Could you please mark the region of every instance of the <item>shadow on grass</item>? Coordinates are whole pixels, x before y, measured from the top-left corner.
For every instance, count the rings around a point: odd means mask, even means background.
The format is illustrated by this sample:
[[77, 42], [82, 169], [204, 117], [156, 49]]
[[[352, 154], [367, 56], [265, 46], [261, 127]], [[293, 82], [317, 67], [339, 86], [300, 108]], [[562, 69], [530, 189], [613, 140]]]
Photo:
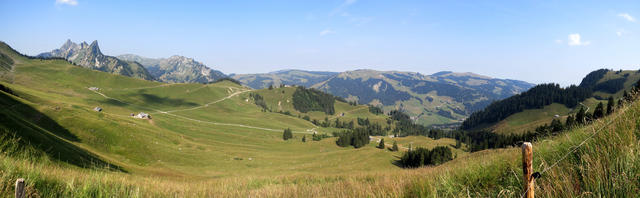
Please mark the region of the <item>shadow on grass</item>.
[[395, 155], [393, 156], [397, 159], [391, 161], [392, 164], [400, 168], [405, 168], [401, 163], [401, 156], [397, 155]]
[[128, 106], [128, 104], [121, 102], [117, 100], [112, 99], [108, 98], [110, 99], [105, 99], [97, 102], [100, 102], [98, 103], [105, 104], [115, 106], [121, 107]]
[[136, 93], [127, 94], [126, 97], [140, 98], [145, 104], [146, 105], [159, 105], [170, 106], [174, 107], [181, 106], [194, 107], [199, 105], [197, 103], [185, 101], [184, 99], [177, 99], [166, 97], [162, 97], [152, 94], [144, 93], [147, 91], [145, 90], [138, 90], [138, 92]]
[[44, 153], [52, 159], [64, 162], [85, 168], [104, 168], [126, 172], [120, 167], [107, 162], [90, 152], [66, 141], [79, 142], [79, 138], [70, 132], [51, 118], [30, 106], [15, 99], [3, 92], [0, 92], [0, 135], [18, 138], [20, 145], [33, 148]]

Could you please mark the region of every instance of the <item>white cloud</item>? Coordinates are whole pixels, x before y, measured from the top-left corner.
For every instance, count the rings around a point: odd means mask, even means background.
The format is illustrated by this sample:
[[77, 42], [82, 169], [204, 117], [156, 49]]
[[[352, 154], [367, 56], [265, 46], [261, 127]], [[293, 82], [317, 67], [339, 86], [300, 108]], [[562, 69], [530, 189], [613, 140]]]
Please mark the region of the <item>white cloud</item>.
[[630, 22], [634, 22], [636, 21], [634, 17], [633, 17], [627, 13], [622, 13], [618, 14], [618, 16], [623, 18]]
[[319, 33], [322, 37], [323, 36], [330, 34], [334, 34], [336, 32], [330, 29], [326, 29], [322, 31]]
[[342, 13], [345, 9], [356, 2], [358, 0], [345, 0], [344, 2], [337, 7], [333, 9], [331, 13], [329, 15], [331, 16]]
[[77, 0], [56, 0], [56, 4], [63, 4], [68, 5], [75, 6], [79, 3], [78, 2]]
[[623, 36], [624, 35], [630, 33], [624, 29], [620, 29], [616, 31], [616, 35], [619, 37]]
[[590, 41], [582, 41], [581, 35], [576, 33], [577, 34], [569, 34], [568, 37], [568, 45], [573, 46], [585, 46], [590, 44]]
[[560, 44], [564, 43], [563, 42], [563, 40], [558, 39], [554, 41], [557, 43]]

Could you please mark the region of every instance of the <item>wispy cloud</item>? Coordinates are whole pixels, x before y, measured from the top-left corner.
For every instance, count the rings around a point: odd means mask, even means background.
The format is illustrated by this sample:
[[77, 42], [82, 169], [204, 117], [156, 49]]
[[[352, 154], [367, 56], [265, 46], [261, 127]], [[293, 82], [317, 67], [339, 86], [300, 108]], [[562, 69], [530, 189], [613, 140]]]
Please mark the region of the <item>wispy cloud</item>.
[[357, 0], [345, 0], [344, 2], [337, 7], [333, 9], [329, 15], [331, 16], [342, 13], [345, 9], [355, 3], [356, 3]]
[[56, 0], [56, 4], [60, 4], [67, 5], [75, 6], [78, 5], [78, 1], [76, 0]]
[[319, 36], [324, 36], [329, 34], [333, 34], [336, 32], [330, 29], [326, 29], [324, 30], [319, 33], [321, 35]]
[[585, 46], [590, 44], [590, 41], [583, 41], [581, 37], [581, 35], [576, 33], [577, 34], [569, 34], [568, 37], [568, 45], [573, 46]]
[[616, 31], [616, 35], [619, 37], [622, 37], [624, 35], [630, 33], [624, 29], [620, 29]]
[[617, 15], [620, 17], [621, 17], [630, 22], [635, 22], [636, 20], [636, 19], [627, 13], [621, 13]]

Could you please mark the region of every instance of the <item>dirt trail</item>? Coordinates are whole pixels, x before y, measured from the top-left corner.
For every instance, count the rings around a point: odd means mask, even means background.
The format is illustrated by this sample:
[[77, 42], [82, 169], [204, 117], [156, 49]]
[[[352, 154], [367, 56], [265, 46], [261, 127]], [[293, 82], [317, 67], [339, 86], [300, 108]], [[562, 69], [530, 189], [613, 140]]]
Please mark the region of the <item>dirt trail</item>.
[[[241, 124], [230, 123], [214, 122], [195, 119], [171, 113], [172, 112], [190, 110], [206, 107], [206, 106], [225, 100], [242, 93], [248, 92], [253, 90], [245, 90], [240, 92], [236, 92], [228, 96], [218, 100], [197, 107], [179, 110], [165, 111], [160, 110], [134, 104], [128, 103], [118, 99], [110, 97], [102, 93], [95, 90], [90, 90], [100, 95], [105, 98], [115, 100], [128, 105], [140, 107], [141, 108], [150, 110], [167, 115], [172, 116], [183, 119], [201, 123], [214, 124], [212, 125], [230, 126], [262, 130], [276, 132], [282, 132], [284, 129], [275, 129], [260, 127], [253, 126]], [[293, 131], [293, 133], [308, 134], [312, 134], [312, 132], [302, 131]]]

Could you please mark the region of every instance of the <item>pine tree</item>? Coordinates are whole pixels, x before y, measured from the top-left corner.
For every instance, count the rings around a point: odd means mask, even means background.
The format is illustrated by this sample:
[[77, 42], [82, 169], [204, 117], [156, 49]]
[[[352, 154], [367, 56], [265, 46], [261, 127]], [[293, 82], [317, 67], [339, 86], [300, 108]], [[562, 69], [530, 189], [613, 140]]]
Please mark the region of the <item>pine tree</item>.
[[461, 147], [461, 141], [458, 139], [456, 139], [456, 143], [455, 147], [456, 149], [460, 149]]
[[303, 135], [302, 142], [306, 142], [306, 135]]
[[608, 99], [607, 110], [606, 109], [606, 114], [609, 115], [612, 113], [613, 113], [614, 109], [614, 104], [615, 106], [614, 100], [612, 96], [611, 95]]
[[571, 128], [574, 126], [576, 121], [574, 117], [572, 116], [574, 115], [569, 115], [566, 120], [565, 124], [566, 128], [570, 129]]
[[385, 147], [384, 139], [383, 137], [380, 141], [379, 146], [378, 144], [377, 148], [382, 149], [386, 148]]
[[392, 151], [398, 151], [398, 149], [399, 151], [398, 146], [396, 141], [393, 142]]
[[292, 131], [290, 128], [286, 128], [288, 129], [285, 129], [283, 135], [283, 139], [286, 140], [293, 138]]
[[617, 108], [619, 108], [623, 107], [624, 103], [623, 105], [623, 100], [622, 99], [618, 99], [617, 106]]
[[550, 126], [552, 130], [552, 132], [558, 132], [563, 130], [563, 126], [559, 119], [553, 119]]
[[630, 96], [626, 90], [624, 90], [623, 94], [623, 98], [628, 101], [630, 101]]
[[596, 119], [602, 118], [604, 115], [604, 106], [602, 102], [600, 102], [595, 109], [593, 114], [593, 118]]
[[580, 124], [584, 124], [585, 122], [585, 115], [586, 113], [583, 107], [582, 106], [576, 115], [576, 119], [575, 117], [576, 123]]

